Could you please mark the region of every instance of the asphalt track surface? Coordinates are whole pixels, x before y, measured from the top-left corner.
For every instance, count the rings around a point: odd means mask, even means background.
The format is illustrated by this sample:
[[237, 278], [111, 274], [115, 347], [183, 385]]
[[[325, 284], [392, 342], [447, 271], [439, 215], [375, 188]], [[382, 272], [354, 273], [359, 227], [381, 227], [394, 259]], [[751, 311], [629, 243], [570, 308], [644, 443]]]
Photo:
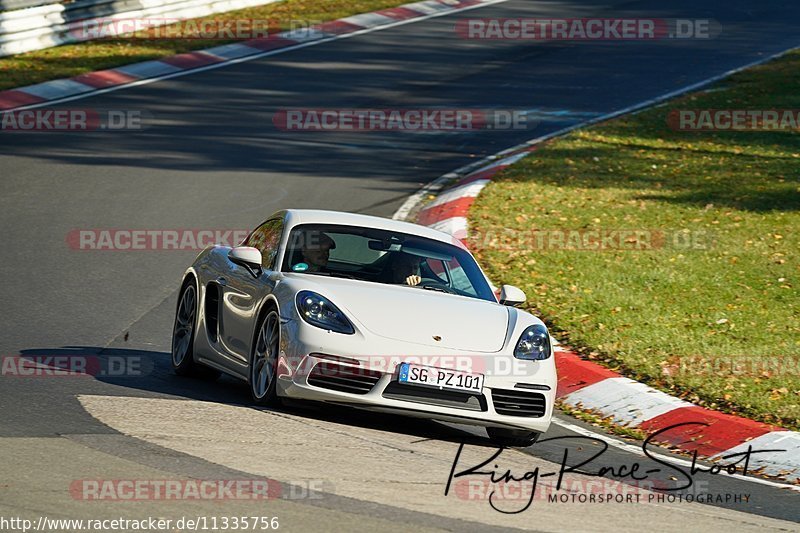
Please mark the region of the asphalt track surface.
[[[800, 4], [740, 1], [622, 2], [533, 2], [517, 0], [362, 35], [262, 59], [77, 101], [60, 107], [145, 110], [152, 115], [152, 127], [139, 133], [1, 134], [0, 143], [3, 301], [1, 355], [95, 354], [102, 360], [117, 357], [142, 360], [143, 377], [26, 378], [0, 376], [0, 516], [102, 517], [278, 515], [284, 530], [331, 529], [488, 530], [492, 528], [619, 530], [798, 528], [800, 509], [798, 493], [722, 476], [697, 475], [696, 483], [710, 493], [749, 494], [748, 504], [601, 505], [544, 503], [517, 515], [498, 514], [486, 504], [442, 494], [459, 441], [466, 438], [474, 458], [491, 452], [478, 430], [311, 406], [294, 406], [277, 413], [250, 408], [246, 386], [226, 377], [214, 383], [174, 377], [169, 368], [169, 337], [178, 280], [195, 251], [92, 252], [71, 250], [64, 237], [74, 228], [250, 228], [278, 209], [289, 207], [326, 208], [389, 216], [423, 183], [466, 163], [528, 139], [653, 98], [800, 44]], [[272, 114], [284, 108], [413, 107], [532, 109], [542, 120], [530, 131], [410, 134], [281, 132], [272, 125]], [[722, 34], [714, 40], [580, 43], [544, 43], [460, 40], [452, 30], [457, 18], [472, 17], [643, 17], [712, 18], [722, 24]], [[285, 482], [324, 481], [324, 498], [262, 502], [88, 502], [73, 499], [66, 489], [76, 479], [237, 479], [264, 475]], [[509, 452], [509, 465], [547, 467], [560, 460], [561, 448], [543, 443], [523, 452]], [[619, 466], [643, 459], [612, 447], [603, 457], [603, 464]], [[575, 435], [555, 424], [548, 436]]]

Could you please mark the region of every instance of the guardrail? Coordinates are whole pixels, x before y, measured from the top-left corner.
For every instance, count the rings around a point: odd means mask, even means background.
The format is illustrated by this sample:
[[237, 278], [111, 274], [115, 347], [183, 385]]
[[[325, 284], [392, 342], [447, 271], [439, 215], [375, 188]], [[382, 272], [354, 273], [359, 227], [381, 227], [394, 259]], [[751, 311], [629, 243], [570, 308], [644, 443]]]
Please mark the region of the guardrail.
[[273, 3], [281, 0], [79, 0], [69, 3], [51, 2], [47, 0], [0, 0], [0, 57], [43, 49], [64, 44], [88, 40], [87, 32], [81, 31], [87, 21], [95, 18], [112, 19], [137, 19], [155, 18], [190, 19], [228, 11]]

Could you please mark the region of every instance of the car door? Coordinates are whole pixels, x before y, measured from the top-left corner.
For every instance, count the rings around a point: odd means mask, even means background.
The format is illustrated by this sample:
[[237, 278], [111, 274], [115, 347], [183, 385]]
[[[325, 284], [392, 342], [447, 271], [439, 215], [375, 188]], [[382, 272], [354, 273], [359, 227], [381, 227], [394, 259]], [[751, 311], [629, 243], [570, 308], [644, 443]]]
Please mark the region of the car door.
[[228, 271], [224, 279], [220, 281], [222, 297], [219, 331], [220, 341], [228, 356], [238, 363], [248, 364], [252, 339], [259, 302], [274, 289], [275, 282], [270, 279], [270, 274], [275, 268], [275, 262], [284, 226], [283, 219], [273, 218], [261, 225], [248, 236], [243, 245], [258, 248], [262, 255], [262, 268], [260, 272], [255, 272], [247, 267], [229, 261]]

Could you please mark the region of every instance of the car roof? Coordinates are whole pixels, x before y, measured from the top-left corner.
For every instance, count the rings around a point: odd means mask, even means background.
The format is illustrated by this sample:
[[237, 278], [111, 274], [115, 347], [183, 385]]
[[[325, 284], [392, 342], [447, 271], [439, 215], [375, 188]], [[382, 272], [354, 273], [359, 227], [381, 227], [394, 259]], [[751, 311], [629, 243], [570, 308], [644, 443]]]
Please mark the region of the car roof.
[[292, 227], [301, 224], [328, 224], [367, 227], [410, 234], [461, 246], [460, 242], [449, 234], [416, 224], [374, 216], [335, 211], [307, 209], [289, 209], [282, 211], [286, 214], [285, 219], [287, 226]]

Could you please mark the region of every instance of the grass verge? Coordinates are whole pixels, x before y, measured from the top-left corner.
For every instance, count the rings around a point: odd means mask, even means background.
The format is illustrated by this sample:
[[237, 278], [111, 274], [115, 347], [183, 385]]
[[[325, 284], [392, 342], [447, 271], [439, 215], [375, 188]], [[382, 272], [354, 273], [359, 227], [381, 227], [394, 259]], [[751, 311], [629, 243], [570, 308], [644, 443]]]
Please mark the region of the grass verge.
[[[143, 34], [137, 34], [138, 38], [104, 39], [56, 47], [44, 50], [0, 58], [0, 91], [34, 84], [55, 79], [67, 78], [94, 71], [113, 68], [137, 62], [155, 59], [233, 42], [233, 40], [203, 39], [174, 39], [150, 40]], [[401, 5], [409, 0], [286, 0], [268, 5], [223, 13], [193, 20], [270, 20], [270, 27], [277, 31], [289, 29], [301, 21], [322, 22]], [[172, 35], [163, 29], [161, 35]]]
[[[529, 309], [543, 317], [563, 338], [590, 357], [631, 377], [704, 406], [800, 430], [800, 309], [797, 286], [800, 273], [800, 134], [796, 131], [685, 132], [672, 130], [666, 122], [670, 111], [682, 109], [800, 109], [800, 94], [791, 88], [800, 84], [800, 53], [792, 53], [767, 64], [739, 73], [703, 92], [691, 94], [643, 112], [584, 129], [545, 144], [532, 155], [500, 174], [485, 188], [470, 211], [470, 244], [495, 282], [519, 285], [529, 296]], [[614, 236], [613, 231], [623, 229], [630, 233]]]

